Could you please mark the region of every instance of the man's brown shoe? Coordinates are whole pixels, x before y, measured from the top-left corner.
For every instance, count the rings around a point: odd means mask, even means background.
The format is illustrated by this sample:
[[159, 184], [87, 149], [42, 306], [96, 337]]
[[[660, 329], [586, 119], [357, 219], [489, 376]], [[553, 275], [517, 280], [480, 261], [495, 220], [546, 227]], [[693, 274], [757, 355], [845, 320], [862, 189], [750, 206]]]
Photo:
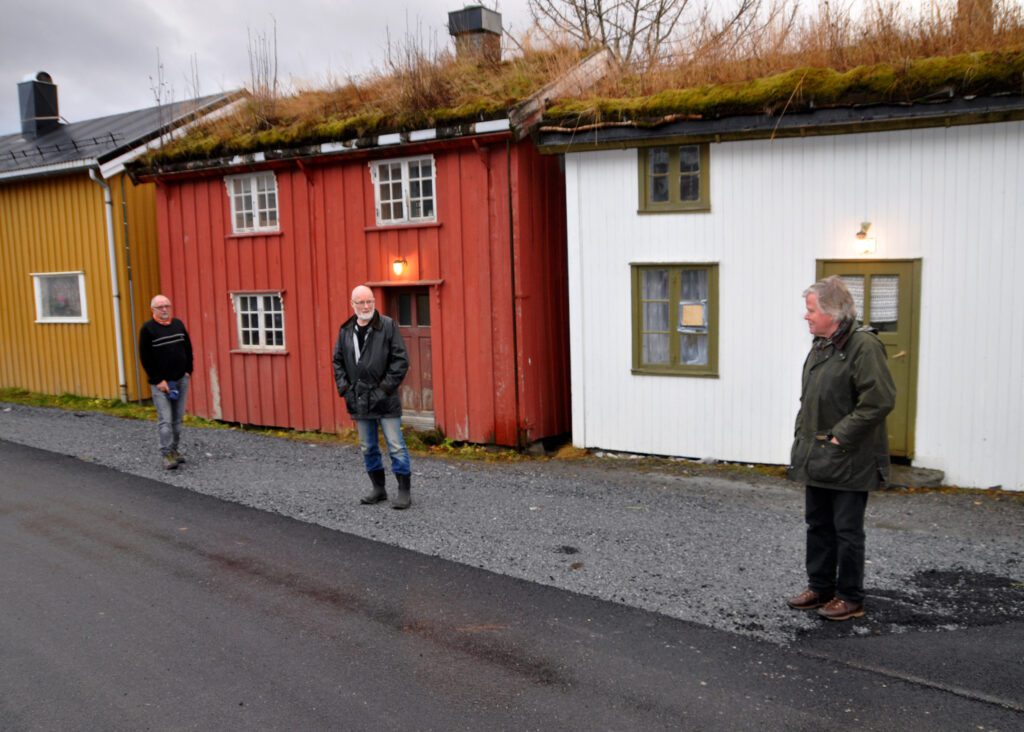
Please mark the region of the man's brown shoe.
[[798, 595], [787, 600], [787, 604], [793, 609], [800, 610], [809, 610], [819, 608], [825, 606], [832, 597], [826, 597], [811, 589], [807, 589]]
[[841, 599], [837, 597], [828, 602], [826, 605], [818, 610], [818, 615], [828, 620], [837, 621], [841, 621], [864, 616], [865, 613], [863, 604]]

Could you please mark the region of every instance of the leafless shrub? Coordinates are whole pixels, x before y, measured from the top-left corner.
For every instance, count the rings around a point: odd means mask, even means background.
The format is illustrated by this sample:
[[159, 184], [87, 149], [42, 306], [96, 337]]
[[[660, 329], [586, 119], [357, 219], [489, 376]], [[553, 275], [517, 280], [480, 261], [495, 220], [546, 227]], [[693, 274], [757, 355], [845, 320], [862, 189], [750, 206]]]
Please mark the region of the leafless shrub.
[[174, 89], [172, 84], [166, 80], [164, 66], [161, 60], [159, 47], [156, 47], [156, 77], [149, 76], [150, 89], [155, 101], [160, 131], [160, 140], [162, 144], [167, 137], [172, 114], [171, 110], [174, 103]]
[[254, 32], [248, 28], [248, 53], [250, 72], [250, 108], [258, 127], [267, 127], [271, 125], [276, 116], [276, 107], [280, 92], [278, 81], [278, 66], [276, 20], [271, 16], [273, 23], [272, 35], [268, 37], [266, 32]]

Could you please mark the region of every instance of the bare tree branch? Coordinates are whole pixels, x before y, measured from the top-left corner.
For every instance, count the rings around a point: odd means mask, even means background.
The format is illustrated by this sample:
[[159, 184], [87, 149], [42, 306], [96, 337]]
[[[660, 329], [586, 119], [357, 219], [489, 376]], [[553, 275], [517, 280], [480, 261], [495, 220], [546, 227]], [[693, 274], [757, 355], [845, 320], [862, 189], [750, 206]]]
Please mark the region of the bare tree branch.
[[528, 0], [532, 18], [539, 27], [556, 30], [585, 47], [597, 44], [607, 47], [621, 64], [643, 69], [658, 59], [662, 52], [662, 46], [673, 37], [684, 13], [692, 0]]

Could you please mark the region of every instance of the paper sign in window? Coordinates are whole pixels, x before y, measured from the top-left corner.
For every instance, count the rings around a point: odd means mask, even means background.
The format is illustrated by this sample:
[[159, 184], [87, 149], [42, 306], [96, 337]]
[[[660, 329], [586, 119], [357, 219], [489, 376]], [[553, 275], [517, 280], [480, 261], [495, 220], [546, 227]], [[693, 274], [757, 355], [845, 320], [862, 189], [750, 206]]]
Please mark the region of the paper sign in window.
[[679, 305], [679, 333], [700, 333], [708, 330], [708, 317], [706, 303], [698, 302], [681, 302]]
[[694, 333], [706, 332], [707, 328], [706, 307], [706, 302], [680, 302], [679, 332]]

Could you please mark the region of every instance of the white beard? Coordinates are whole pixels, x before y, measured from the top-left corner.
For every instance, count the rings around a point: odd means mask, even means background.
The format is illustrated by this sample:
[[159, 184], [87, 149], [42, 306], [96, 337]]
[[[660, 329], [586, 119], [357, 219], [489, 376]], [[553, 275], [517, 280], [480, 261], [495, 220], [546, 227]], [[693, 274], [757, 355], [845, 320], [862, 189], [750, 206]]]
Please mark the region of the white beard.
[[369, 323], [373, 318], [376, 313], [376, 309], [370, 311], [370, 313], [365, 316], [356, 312], [357, 322], [360, 325], [365, 325]]

